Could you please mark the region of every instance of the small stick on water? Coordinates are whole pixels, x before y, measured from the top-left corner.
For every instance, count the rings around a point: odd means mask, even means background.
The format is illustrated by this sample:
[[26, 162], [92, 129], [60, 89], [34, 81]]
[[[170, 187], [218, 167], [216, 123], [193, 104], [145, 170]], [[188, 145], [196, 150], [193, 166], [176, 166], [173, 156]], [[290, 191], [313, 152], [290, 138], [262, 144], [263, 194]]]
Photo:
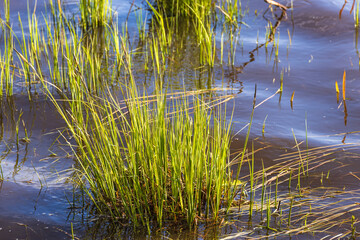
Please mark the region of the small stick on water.
[[272, 213], [271, 216], [275, 217], [275, 218], [280, 216], [281, 215], [280, 211], [281, 199], [276, 206], [275, 204], [275, 209]]
[[283, 86], [284, 72], [284, 68], [281, 72], [280, 77], [280, 92], [284, 91], [283, 90]]
[[338, 83], [336, 80], [335, 85], [336, 92], [337, 98], [337, 103], [339, 103], [339, 95], [340, 91], [339, 90]]
[[355, 0], [353, 0], [353, 2], [350, 12], [351, 15], [352, 13], [352, 12], [354, 9], [355, 4]]
[[346, 89], [346, 72], [344, 69], [343, 80], [342, 91], [343, 97], [343, 101], [345, 101], [346, 97], [346, 91], [345, 93]]
[[346, 71], [344, 70], [343, 78], [342, 91], [343, 96], [344, 110], [344, 123], [346, 127], [347, 124], [347, 120], [348, 112], [347, 114], [346, 100], [345, 102], [346, 98]]
[[[340, 11], [339, 12], [339, 19], [341, 19], [342, 13], [344, 8], [347, 3], [347, 0], [345, 0], [343, 5]], [[355, 3], [355, 0], [354, 1]]]
[[358, 179], [359, 181], [360, 179], [360, 177], [359, 177], [353, 173], [351, 172], [349, 172], [349, 174]]
[[293, 91], [290, 101], [291, 109], [293, 109], [293, 102], [295, 91]]
[[291, 101], [292, 104], [294, 97], [295, 91], [293, 91], [291, 98], [290, 102]]

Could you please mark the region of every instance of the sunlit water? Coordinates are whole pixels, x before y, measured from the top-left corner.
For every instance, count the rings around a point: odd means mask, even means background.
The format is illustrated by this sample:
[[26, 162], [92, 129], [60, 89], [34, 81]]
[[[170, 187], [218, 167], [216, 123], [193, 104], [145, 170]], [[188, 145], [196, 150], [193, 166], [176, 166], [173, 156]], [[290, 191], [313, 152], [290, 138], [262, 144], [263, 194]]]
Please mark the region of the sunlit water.
[[[256, 49], [265, 41], [267, 18], [275, 25], [276, 19], [272, 18], [270, 10], [262, 17], [268, 6], [263, 0], [242, 1], [243, 8], [250, 8], [243, 21], [247, 24], [242, 26], [237, 48], [234, 68], [225, 65], [215, 67], [215, 80], [212, 85], [221, 88], [231, 88], [230, 93], [235, 94], [235, 100], [228, 103], [228, 109], [234, 109], [234, 134], [249, 122], [255, 86], [257, 84], [257, 104], [271, 96], [279, 89], [281, 72], [284, 74], [284, 87], [282, 95], [277, 94], [256, 108], [251, 134], [252, 139], [259, 137], [261, 141], [274, 146], [261, 154], [261, 158], [268, 162], [277, 157], [280, 148], [289, 148], [295, 146], [294, 133], [298, 142], [305, 141], [306, 135], [310, 146], [319, 146], [346, 143], [359, 143], [358, 131], [360, 118], [360, 104], [359, 91], [360, 87], [359, 62], [353, 16], [350, 12], [351, 2], [344, 7], [341, 21], [338, 14], [344, 2], [340, 0], [324, 1], [293, 1], [294, 8], [288, 11], [287, 18], [282, 20], [275, 34], [275, 42], [279, 41], [279, 55], [277, 60], [272, 51], [273, 43]], [[70, 223], [74, 223], [76, 232], [81, 235], [86, 231], [80, 220], [81, 214], [73, 214], [69, 209], [72, 198], [72, 185], [65, 180], [72, 173], [67, 170], [74, 164], [73, 160], [65, 156], [70, 150], [55, 141], [64, 125], [49, 101], [41, 97], [34, 104], [29, 104], [26, 96], [21, 94], [21, 84], [18, 83], [14, 103], [4, 103], [2, 109], [3, 140], [0, 146], [2, 152], [1, 165], [4, 180], [0, 193], [0, 238], [20, 237], [27, 234], [22, 224], [29, 225], [34, 231], [26, 236], [33, 239], [45, 238], [52, 239], [61, 239], [69, 237]], [[341, 187], [346, 185], [356, 189], [356, 180], [346, 174], [350, 171], [355, 171], [360, 167], [358, 162], [352, 159], [342, 158], [347, 167], [334, 172], [332, 181], [329, 185]], [[27, 20], [27, 7], [22, 0], [11, 0], [11, 19], [16, 31], [18, 12], [22, 18], [25, 27]], [[22, 142], [16, 145], [15, 125], [21, 111], [31, 143]], [[346, 101], [348, 114], [345, 114], [343, 104], [336, 102], [335, 81], [341, 86], [344, 69], [347, 76]], [[126, 19], [131, 5], [129, 1], [113, 0], [113, 6], [118, 15], [119, 22], [123, 23]], [[195, 79], [185, 77], [192, 76], [192, 72], [184, 72], [184, 81], [187, 89], [196, 89]], [[234, 148], [241, 148], [245, 130], [234, 137]], [[130, 33], [137, 31], [135, 17], [130, 13], [129, 24]], [[76, 1], [66, 1], [66, 7], [76, 14]], [[46, 9], [42, 2], [38, 1], [36, 11], [40, 13]], [[20, 124], [20, 138], [25, 136], [24, 127]], [[262, 134], [263, 124], [266, 117], [265, 134]], [[291, 107], [290, 98], [294, 91], [294, 99]], [[34, 7], [35, 1], [30, 1], [30, 10]], [[135, 6], [142, 6], [140, 1], [135, 1]], [[290, 7], [290, 1], [280, 1]], [[216, 39], [221, 40], [220, 32]], [[180, 83], [174, 80], [174, 85]], [[308, 126], [306, 131], [305, 120]]]

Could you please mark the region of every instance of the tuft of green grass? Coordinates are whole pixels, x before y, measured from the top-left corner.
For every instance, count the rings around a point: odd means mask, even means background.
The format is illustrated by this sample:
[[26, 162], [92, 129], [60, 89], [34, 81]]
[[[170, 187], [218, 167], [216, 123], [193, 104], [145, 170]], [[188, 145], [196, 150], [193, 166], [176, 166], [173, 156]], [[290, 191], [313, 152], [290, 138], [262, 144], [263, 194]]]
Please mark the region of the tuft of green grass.
[[83, 100], [69, 100], [70, 109], [64, 109], [53, 99], [55, 104], [65, 121], [77, 144], [74, 154], [81, 167], [78, 172], [79, 179], [98, 211], [120, 220], [130, 221], [135, 225], [147, 226], [150, 232], [150, 224], [157, 223], [159, 227], [166, 221], [186, 221], [190, 228], [203, 220], [211, 219], [215, 221], [219, 219], [219, 210], [230, 205], [238, 189], [238, 184], [233, 182], [229, 164], [230, 158], [231, 125], [226, 120], [219, 104], [207, 101], [197, 94], [190, 96], [179, 94], [167, 102], [167, 94], [160, 92], [154, 96], [140, 95], [133, 81], [129, 86], [123, 90], [127, 100], [119, 101], [109, 92], [106, 99], [98, 99], [85, 92]]

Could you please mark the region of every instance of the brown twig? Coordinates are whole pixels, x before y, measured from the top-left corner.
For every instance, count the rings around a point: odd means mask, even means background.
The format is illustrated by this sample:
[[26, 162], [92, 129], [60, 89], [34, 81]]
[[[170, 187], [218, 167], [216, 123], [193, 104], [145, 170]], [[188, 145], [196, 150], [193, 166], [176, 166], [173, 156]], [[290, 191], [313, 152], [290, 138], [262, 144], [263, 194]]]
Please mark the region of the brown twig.
[[355, 0], [353, 0], [353, 2], [350, 12], [351, 15], [352, 13], [352, 12], [354, 9], [355, 4]]
[[340, 11], [339, 12], [339, 19], [341, 19], [342, 13], [344, 8], [347, 3], [347, 0], [345, 0], [343, 5]]
[[281, 8], [281, 10], [285, 12], [288, 8], [285, 6], [273, 0], [264, 0], [265, 2], [271, 5], [277, 6], [277, 7]]

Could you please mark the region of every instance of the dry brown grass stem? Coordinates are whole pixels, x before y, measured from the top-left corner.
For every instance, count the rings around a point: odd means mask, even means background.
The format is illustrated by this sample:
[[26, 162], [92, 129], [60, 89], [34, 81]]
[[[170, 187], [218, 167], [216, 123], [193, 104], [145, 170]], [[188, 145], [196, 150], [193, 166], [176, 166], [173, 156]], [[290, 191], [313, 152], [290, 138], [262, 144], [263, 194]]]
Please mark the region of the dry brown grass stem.
[[280, 90], [279, 88], [275, 93], [264, 100], [255, 106], [255, 108], [259, 107], [261, 105], [272, 98], [281, 91]]
[[273, 0], [263, 0], [270, 5], [273, 5], [278, 7], [283, 11], [285, 12], [288, 8], [285, 6]]

